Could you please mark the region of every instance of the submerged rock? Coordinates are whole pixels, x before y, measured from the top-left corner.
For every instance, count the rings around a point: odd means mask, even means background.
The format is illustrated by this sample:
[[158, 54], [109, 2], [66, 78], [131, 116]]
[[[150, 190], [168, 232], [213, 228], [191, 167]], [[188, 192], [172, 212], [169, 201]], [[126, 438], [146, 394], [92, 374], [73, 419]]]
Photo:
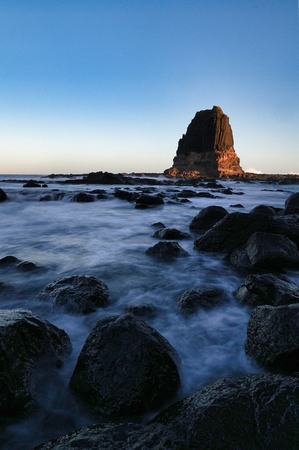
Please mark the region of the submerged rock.
[[281, 275], [279, 276], [269, 273], [265, 274], [250, 274], [246, 278], [243, 285], [239, 287], [235, 293], [235, 297], [243, 304], [253, 306], [268, 305], [277, 306], [295, 303], [299, 303], [299, 288], [296, 284], [292, 282], [286, 277]]
[[93, 196], [93, 195], [82, 192], [75, 194], [72, 199], [73, 201], [77, 202], [81, 202], [85, 203], [90, 202], [94, 202], [95, 200]]
[[136, 205], [141, 204], [149, 206], [154, 206], [163, 205], [164, 203], [164, 202], [163, 198], [158, 195], [140, 194], [142, 195], [138, 195], [135, 200], [136, 201]]
[[245, 349], [247, 354], [255, 359], [264, 367], [268, 369], [283, 373], [291, 374], [299, 371], [299, 304], [293, 304], [274, 307], [270, 306], [259, 306], [252, 311], [248, 325], [247, 334], [247, 338], [245, 344]]
[[78, 314], [82, 313], [85, 314], [93, 312], [99, 307], [104, 307], [108, 305], [109, 291], [108, 286], [102, 281], [93, 276], [77, 275], [61, 278], [46, 286], [40, 293], [37, 298], [38, 300], [50, 302], [54, 308], [62, 308], [68, 312]]
[[190, 236], [188, 233], [182, 232], [181, 231], [174, 228], [166, 228], [166, 227], [156, 231], [153, 236], [156, 237], [163, 239], [167, 239], [171, 240], [178, 239], [183, 239], [190, 238]]
[[184, 257], [189, 256], [189, 253], [182, 248], [177, 242], [173, 241], [167, 242], [163, 242], [161, 241], [156, 244], [152, 247], [149, 248], [144, 252], [148, 255], [162, 261], [171, 261], [178, 257]]
[[70, 384], [72, 390], [91, 410], [97, 414], [108, 416], [116, 419], [142, 415], [161, 407], [174, 398], [180, 385], [180, 379], [176, 363], [177, 355], [175, 351], [166, 339], [141, 319], [131, 314], [101, 318], [89, 335], [79, 356]]
[[3, 201], [7, 200], [7, 195], [0, 187], [0, 202], [5, 202]]
[[277, 375], [259, 374], [254, 374], [244, 377], [223, 379], [201, 389], [194, 394], [167, 408], [150, 423], [146, 425], [126, 423], [116, 425], [108, 424], [103, 424], [84, 427], [70, 434], [42, 445], [38, 448], [45, 450], [52, 450], [80, 448], [129, 450], [134, 449], [211, 449], [215, 450], [232, 449], [297, 449], [299, 443], [298, 424], [298, 406], [299, 384], [296, 378]]
[[42, 371], [47, 371], [52, 368], [59, 368], [62, 364], [62, 358], [67, 354], [71, 352], [71, 344], [67, 335], [63, 330], [59, 329], [47, 321], [25, 310], [0, 310], [0, 382], [1, 386], [0, 395], [0, 423], [4, 423], [10, 419], [16, 419], [31, 411], [35, 408], [37, 403], [35, 391], [38, 374]]
[[192, 289], [183, 293], [177, 301], [177, 305], [184, 313], [189, 314], [195, 313], [199, 309], [210, 309], [214, 307], [222, 304], [228, 300], [226, 293], [220, 289]]

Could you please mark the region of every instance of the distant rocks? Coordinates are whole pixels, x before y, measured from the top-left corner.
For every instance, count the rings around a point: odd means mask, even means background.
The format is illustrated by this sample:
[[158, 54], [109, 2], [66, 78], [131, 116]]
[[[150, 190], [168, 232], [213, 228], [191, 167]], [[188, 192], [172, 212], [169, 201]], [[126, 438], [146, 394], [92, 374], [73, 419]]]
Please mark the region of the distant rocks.
[[158, 409], [174, 398], [180, 385], [180, 379], [176, 363], [178, 356], [167, 340], [141, 319], [131, 314], [126, 314], [119, 316], [108, 316], [99, 320], [89, 335], [79, 356], [70, 384], [72, 390], [94, 413], [109, 416], [115, 419], [140, 416], [148, 412]]
[[73, 275], [65, 278], [61, 278], [46, 286], [40, 293], [37, 298], [38, 300], [47, 302], [52, 305], [53, 308], [59, 308], [70, 313], [77, 314], [85, 314], [93, 312], [98, 308], [107, 306], [108, 302], [109, 294], [108, 286], [102, 281], [93, 276], [77, 275]]
[[195, 116], [189, 125], [186, 132], [179, 141], [177, 151], [173, 163], [173, 167], [165, 171], [165, 175], [170, 177], [189, 176], [193, 175], [197, 177], [201, 176], [220, 177], [242, 175], [243, 171], [240, 165], [240, 161], [234, 150], [233, 134], [229, 122], [229, 118], [222, 112], [221, 108], [214, 106], [212, 110], [204, 110], [197, 112]]
[[64, 357], [71, 352], [71, 343], [66, 333], [43, 319], [25, 310], [0, 310], [0, 381], [1, 385], [0, 396], [0, 423], [2, 424], [12, 419], [16, 419], [31, 411], [37, 406], [36, 397], [36, 386], [39, 374], [43, 371], [56, 370], [62, 366]]

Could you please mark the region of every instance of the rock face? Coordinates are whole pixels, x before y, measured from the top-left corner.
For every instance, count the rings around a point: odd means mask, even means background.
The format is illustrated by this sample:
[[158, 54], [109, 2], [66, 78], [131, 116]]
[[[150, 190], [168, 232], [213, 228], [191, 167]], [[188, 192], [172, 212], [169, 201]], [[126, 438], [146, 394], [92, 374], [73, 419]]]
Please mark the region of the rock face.
[[17, 418], [33, 410], [36, 405], [35, 390], [38, 374], [43, 370], [47, 371], [54, 370], [62, 366], [62, 360], [65, 355], [71, 352], [71, 344], [68, 336], [63, 330], [59, 329], [50, 323], [26, 310], [0, 310], [0, 382], [1, 386], [0, 397], [0, 424], [12, 418]]
[[224, 114], [220, 107], [215, 106], [210, 110], [204, 110], [197, 112], [195, 116], [189, 125], [186, 132], [179, 141], [176, 155], [173, 161], [173, 168], [165, 170], [165, 174], [169, 176], [179, 176], [185, 173], [188, 177], [188, 172], [198, 176], [224, 177], [243, 174], [243, 170], [240, 166], [240, 161], [234, 149], [233, 135], [228, 116]]
[[252, 311], [248, 325], [247, 334], [247, 338], [245, 344], [245, 350], [248, 355], [254, 358], [263, 366], [267, 369], [289, 374], [299, 372], [299, 304], [293, 304], [274, 307], [266, 305], [257, 307]]
[[120, 316], [108, 316], [99, 320], [89, 335], [79, 356], [71, 381], [70, 386], [74, 393], [93, 411], [97, 414], [103, 414], [115, 419], [142, 415], [161, 407], [171, 400], [175, 396], [180, 385], [180, 379], [177, 366], [175, 361], [178, 357], [175, 351], [167, 340], [143, 320], [131, 314], [125, 314]]
[[203, 388], [192, 395], [178, 402], [166, 409], [147, 425], [135, 424], [103, 424], [86, 427], [58, 439], [37, 447], [44, 450], [77, 449], [81, 448], [96, 449], [119, 449], [123, 450], [140, 449], [211, 449], [215, 450], [230, 449], [297, 449], [299, 444], [298, 421], [298, 406], [299, 384], [297, 378], [278, 375], [255, 374], [244, 377], [221, 379], [210, 385]]

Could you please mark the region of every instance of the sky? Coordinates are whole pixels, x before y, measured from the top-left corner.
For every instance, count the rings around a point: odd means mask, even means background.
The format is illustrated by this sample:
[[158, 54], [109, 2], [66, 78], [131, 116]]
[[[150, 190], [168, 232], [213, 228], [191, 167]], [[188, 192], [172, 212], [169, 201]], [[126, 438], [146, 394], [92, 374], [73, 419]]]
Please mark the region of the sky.
[[16, 174], [85, 173], [98, 171], [121, 172], [161, 172], [172, 166], [179, 140], [197, 111], [219, 106], [229, 118], [233, 132], [235, 149], [244, 170], [266, 173], [299, 173], [299, 20], [297, 0], [25, 0], [0, 0], [0, 174]]

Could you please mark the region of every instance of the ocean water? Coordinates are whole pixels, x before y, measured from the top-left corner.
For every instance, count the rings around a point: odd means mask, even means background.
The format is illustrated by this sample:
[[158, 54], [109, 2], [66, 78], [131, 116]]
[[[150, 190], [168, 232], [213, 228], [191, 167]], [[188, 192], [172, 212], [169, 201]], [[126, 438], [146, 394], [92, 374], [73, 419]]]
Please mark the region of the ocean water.
[[[26, 449], [75, 429], [99, 421], [69, 396], [67, 387], [78, 356], [86, 338], [97, 320], [105, 315], [122, 314], [128, 305], [148, 303], [157, 308], [157, 316], [145, 320], [166, 337], [179, 354], [182, 385], [178, 398], [183, 398], [216, 379], [263, 371], [245, 355], [244, 344], [250, 311], [247, 307], [240, 306], [233, 296], [234, 291], [243, 283], [244, 277], [237, 272], [221, 254], [198, 252], [192, 248], [197, 235], [189, 231], [189, 223], [202, 208], [212, 205], [224, 206], [229, 212], [239, 211], [248, 212], [260, 203], [283, 209], [286, 198], [292, 193], [298, 191], [298, 186], [283, 186], [256, 182], [246, 183], [229, 180], [219, 182], [226, 188], [232, 188], [233, 195], [227, 195], [214, 189], [186, 187], [198, 191], [210, 192], [220, 198], [189, 198], [189, 202], [181, 203], [174, 197], [187, 186], [154, 186], [153, 193], [164, 193], [165, 205], [141, 210], [134, 208], [135, 204], [114, 197], [115, 186], [62, 185], [58, 181], [37, 176], [0, 176], [0, 187], [7, 193], [8, 201], [0, 204], [0, 258], [10, 255], [33, 262], [45, 270], [38, 272], [20, 272], [7, 268], [0, 268], [0, 281], [12, 286], [12, 290], [1, 297], [1, 309], [23, 308], [28, 309], [66, 331], [72, 341], [73, 351], [61, 370], [58, 378], [49, 376], [41, 383], [38, 394], [39, 412], [0, 431], [0, 449]], [[51, 309], [50, 305], [37, 301], [36, 297], [43, 287], [61, 277], [75, 274], [96, 276], [108, 285], [110, 293], [110, 306], [88, 315], [78, 316]], [[152, 226], [156, 221], [191, 234], [191, 238], [179, 241], [180, 245], [191, 254], [186, 258], [180, 258], [173, 262], [159, 262], [145, 254], [145, 250], [160, 240], [152, 236], [155, 230]], [[202, 287], [216, 287], [225, 290], [229, 299], [227, 303], [208, 311], [200, 311], [189, 317], [185, 317], [177, 310], [176, 301], [185, 290]], [[105, 189], [108, 198], [88, 203], [79, 203], [72, 201], [73, 195], [79, 192], [89, 192], [95, 189]], [[11, 179], [25, 180], [32, 178], [48, 183], [48, 188], [24, 188], [22, 183], [11, 183]], [[299, 274], [294, 271], [286, 274], [299, 285]], [[121, 186], [120, 189], [139, 190], [138, 186]], [[39, 201], [46, 194], [50, 195], [51, 201]], [[243, 204], [242, 209], [230, 205]]]

